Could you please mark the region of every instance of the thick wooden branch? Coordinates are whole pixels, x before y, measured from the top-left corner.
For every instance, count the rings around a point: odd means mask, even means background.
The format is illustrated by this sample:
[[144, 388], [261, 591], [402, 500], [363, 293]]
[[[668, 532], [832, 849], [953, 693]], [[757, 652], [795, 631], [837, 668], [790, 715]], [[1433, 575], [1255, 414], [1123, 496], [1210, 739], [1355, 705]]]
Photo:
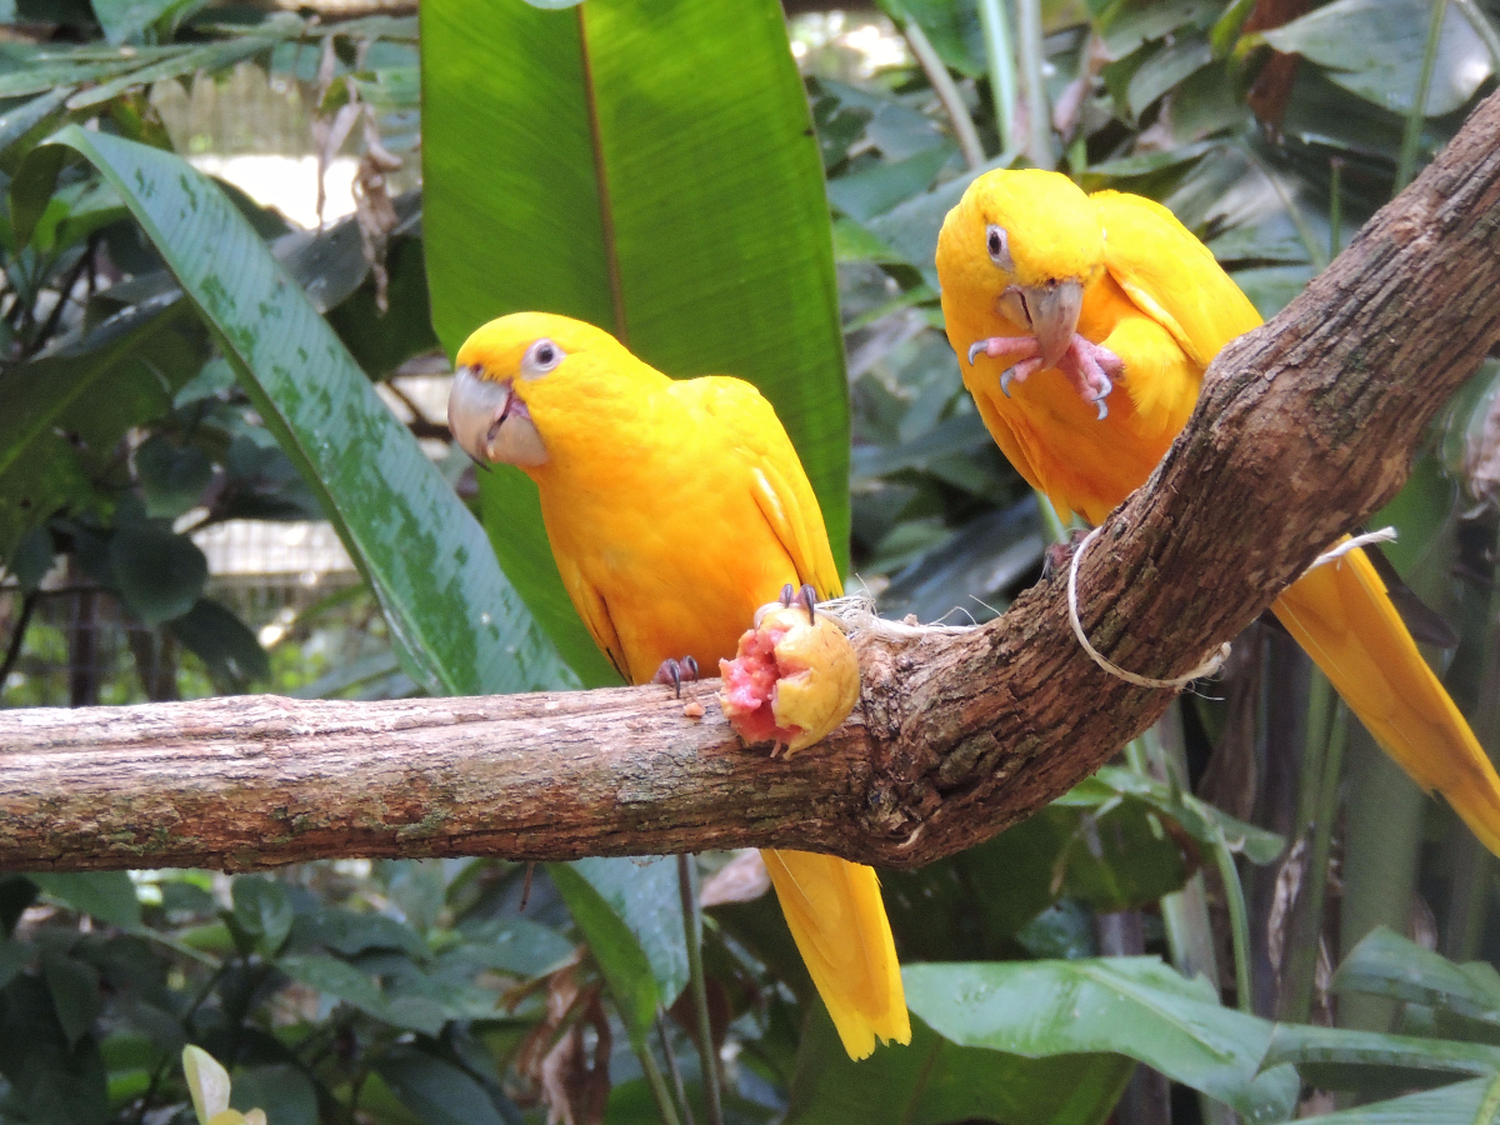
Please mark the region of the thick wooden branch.
[[[180, 865], [248, 868], [330, 856], [495, 854], [536, 860], [766, 845], [828, 851], [883, 866], [915, 866], [983, 840], [1067, 789], [1160, 715], [1172, 693], [1139, 689], [1096, 669], [1070, 632], [1061, 577], [1031, 590], [1004, 616], [970, 633], [861, 643], [864, 689], [856, 714], [829, 741], [788, 762], [738, 744], [711, 701], [712, 681], [695, 687], [708, 713], [696, 721], [661, 687], [527, 696], [372, 703], [302, 702], [265, 696], [76, 711], [0, 712], [0, 869], [64, 869]], [[1273, 322], [1229, 346], [1212, 367], [1196, 414], [1150, 483], [1113, 514], [1080, 570], [1082, 617], [1095, 644], [1121, 666], [1161, 678], [1182, 673], [1252, 620], [1314, 556], [1398, 489], [1426, 424], [1500, 336], [1500, 94], [1482, 104], [1449, 148], [1403, 195], [1374, 218], [1347, 251]]]

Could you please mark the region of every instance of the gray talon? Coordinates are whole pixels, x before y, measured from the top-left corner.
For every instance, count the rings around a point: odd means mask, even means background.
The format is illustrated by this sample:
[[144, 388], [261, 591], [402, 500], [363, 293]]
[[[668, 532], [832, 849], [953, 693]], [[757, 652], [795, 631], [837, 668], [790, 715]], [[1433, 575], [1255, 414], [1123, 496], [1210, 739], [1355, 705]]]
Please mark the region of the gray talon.
[[1011, 397], [1010, 390], [1010, 386], [1015, 377], [1015, 368], [1013, 367], [1004, 372], [1000, 380], [1000, 388], [1006, 397]]
[[1097, 400], [1098, 412], [1097, 420], [1102, 421], [1108, 416], [1108, 408], [1106, 403], [1101, 399]]
[[988, 345], [988, 340], [980, 340], [971, 345], [968, 350], [967, 356], [970, 366], [973, 366], [977, 355], [986, 350]]
[[817, 624], [816, 608], [817, 596], [815, 589], [809, 584], [803, 584], [800, 590], [800, 597], [809, 615], [809, 622], [812, 626]]

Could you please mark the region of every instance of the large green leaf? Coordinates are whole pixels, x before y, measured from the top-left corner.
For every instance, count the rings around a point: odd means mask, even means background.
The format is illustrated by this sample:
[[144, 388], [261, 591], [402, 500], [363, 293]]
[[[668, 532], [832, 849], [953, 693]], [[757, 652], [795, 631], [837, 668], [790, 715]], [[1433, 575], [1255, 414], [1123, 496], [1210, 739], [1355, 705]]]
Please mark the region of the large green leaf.
[[1410, 1003], [1448, 1009], [1460, 1015], [1493, 1024], [1500, 1023], [1500, 976], [1489, 961], [1458, 965], [1381, 925], [1366, 935], [1337, 969], [1330, 987], [1333, 992], [1362, 992], [1383, 995]]
[[669, 861], [645, 862], [630, 858], [592, 858], [565, 865], [550, 865], [548, 871], [583, 934], [610, 987], [633, 1041], [640, 1044], [649, 1030], [658, 1006], [669, 1006], [683, 990], [688, 974], [676, 865]]
[[931, 1125], [964, 1120], [1004, 1121], [1009, 1125], [1080, 1125], [1105, 1120], [1134, 1068], [1128, 1058], [1109, 1054], [1070, 1054], [1041, 1059], [958, 1045], [941, 1037], [920, 1020], [913, 1020], [911, 1044], [905, 1047], [879, 1048], [871, 1058], [856, 1062], [848, 1058], [823, 1007], [816, 1004], [810, 1014], [798, 1055], [784, 1125], [866, 1125], [870, 1122], [897, 1120], [913, 1125]]
[[[1278, 50], [1299, 53], [1331, 69], [1329, 76], [1337, 83], [1379, 105], [1403, 114], [1409, 111], [1418, 85], [1432, 0], [1336, 0], [1264, 35]], [[1466, 102], [1493, 70], [1486, 45], [1455, 3], [1445, 11], [1437, 59], [1425, 106], [1425, 115], [1436, 116], [1451, 112]]]
[[431, 691], [462, 694], [539, 689], [566, 683], [566, 672], [494, 562], [480, 529], [408, 432], [384, 406], [335, 334], [221, 190], [174, 154], [69, 125], [51, 139], [84, 155], [113, 184], [212, 331], [262, 415], [317, 492], [325, 510], [374, 590], [413, 675]]
[[[642, 358], [675, 377], [728, 372], [756, 383], [778, 409], [817, 490], [837, 560], [847, 562], [848, 411], [828, 212], [816, 139], [778, 4], [769, 0], [724, 5], [596, 0], [567, 11], [542, 11], [515, 0], [433, 0], [422, 6], [424, 226], [434, 325], [450, 355], [483, 322], [511, 311], [538, 309], [571, 315], [613, 330]], [[517, 471], [480, 474], [485, 521], [505, 569], [572, 665], [590, 682], [614, 680], [570, 608], [546, 547], [533, 486]]]
[[1272, 1037], [1272, 1024], [1218, 1005], [1211, 987], [1201, 979], [1189, 981], [1153, 957], [1057, 961], [914, 965], [902, 970], [911, 1011], [953, 1043], [1036, 1057], [1109, 1051], [1131, 1057], [1226, 1104], [1250, 1122], [1284, 1121], [1295, 1108], [1300, 1081], [1294, 1068], [1285, 1064], [1260, 1071]]
[[1329, 1114], [1301, 1119], [1305, 1125], [1473, 1125], [1493, 1121], [1500, 1098], [1500, 1077], [1474, 1079]]
[[139, 925], [141, 918], [140, 907], [133, 884], [125, 872], [44, 873], [26, 876], [46, 895], [81, 913], [85, 913], [103, 922], [123, 926]]
[[570, 865], [559, 864], [549, 868], [549, 873], [589, 948], [608, 986], [633, 1044], [644, 1045], [660, 1002], [660, 994], [644, 951], [624, 920], [596, 888]]

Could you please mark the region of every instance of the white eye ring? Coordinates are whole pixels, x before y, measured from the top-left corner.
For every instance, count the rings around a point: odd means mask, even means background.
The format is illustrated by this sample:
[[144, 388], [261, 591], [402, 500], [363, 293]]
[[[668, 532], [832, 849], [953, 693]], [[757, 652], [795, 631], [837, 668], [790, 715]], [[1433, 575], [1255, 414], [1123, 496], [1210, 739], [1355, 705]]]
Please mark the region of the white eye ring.
[[1008, 236], [1005, 229], [996, 224], [989, 224], [986, 229], [986, 248], [992, 261], [1001, 268], [1008, 271], [1014, 271], [1015, 265], [1008, 246]]
[[567, 355], [555, 342], [547, 338], [542, 338], [535, 341], [524, 354], [520, 366], [522, 374], [529, 377], [539, 377], [555, 369]]

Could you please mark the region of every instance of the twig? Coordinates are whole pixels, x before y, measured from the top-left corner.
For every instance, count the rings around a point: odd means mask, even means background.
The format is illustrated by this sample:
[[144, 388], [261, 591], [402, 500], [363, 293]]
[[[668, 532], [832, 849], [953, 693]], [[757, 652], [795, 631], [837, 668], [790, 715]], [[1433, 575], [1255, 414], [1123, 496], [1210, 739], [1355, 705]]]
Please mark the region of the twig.
[[909, 18], [902, 29], [904, 35], [950, 121], [965, 164], [972, 170], [980, 167], [984, 161], [984, 153], [976, 129], [964, 103], [962, 95], [947, 68], [915, 18]]

